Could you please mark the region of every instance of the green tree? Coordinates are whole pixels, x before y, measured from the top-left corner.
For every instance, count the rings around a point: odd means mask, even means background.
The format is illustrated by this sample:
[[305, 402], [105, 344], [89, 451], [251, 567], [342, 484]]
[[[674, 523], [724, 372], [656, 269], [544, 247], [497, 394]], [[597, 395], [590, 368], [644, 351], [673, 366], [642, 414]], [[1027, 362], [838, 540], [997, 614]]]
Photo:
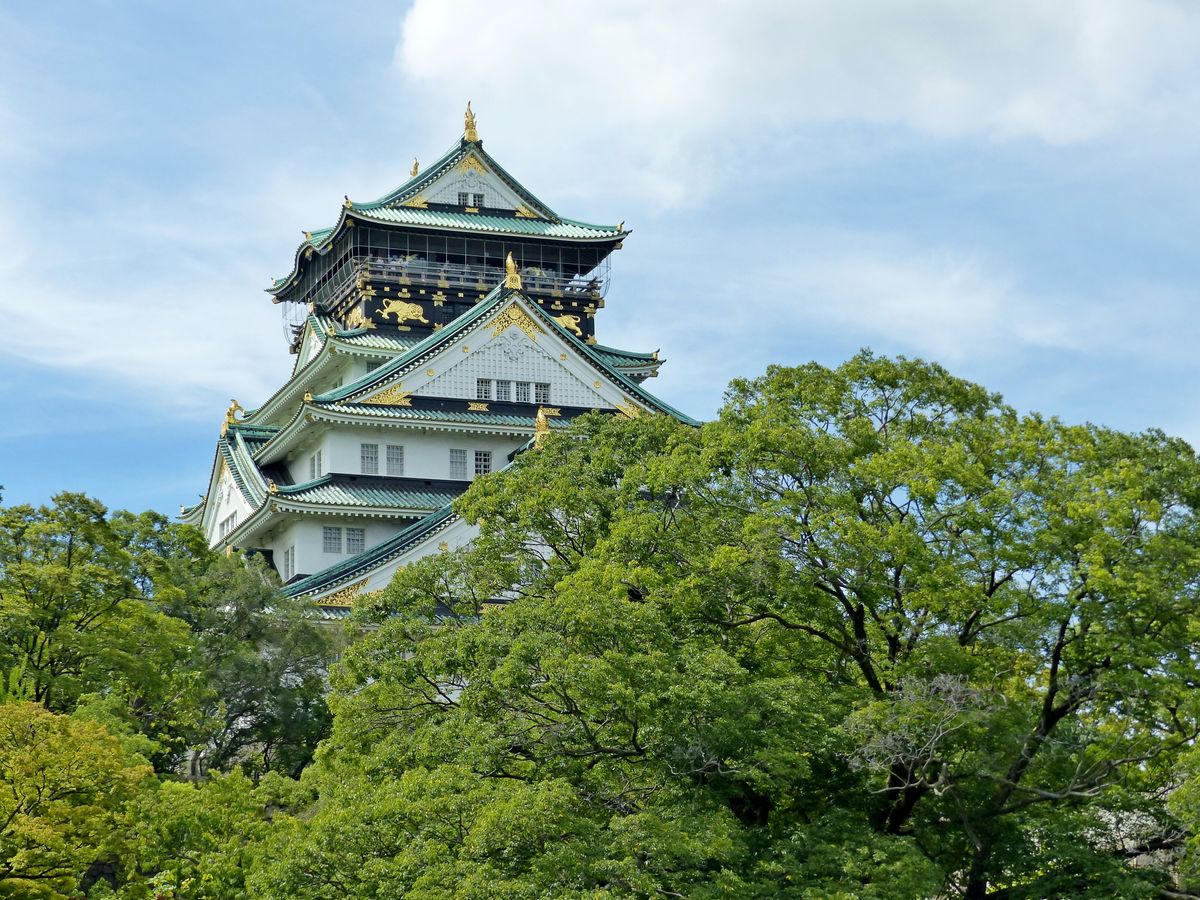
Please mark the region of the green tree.
[[109, 692], [125, 698], [149, 735], [166, 738], [177, 729], [170, 723], [188, 714], [186, 700], [196, 678], [187, 665], [192, 641], [186, 623], [157, 609], [145, 591], [151, 585], [138, 566], [136, 549], [128, 531], [115, 527], [101, 504], [81, 494], [58, 494], [52, 507], [19, 506], [0, 509], [0, 649], [7, 671], [18, 673], [18, 687], [52, 710], [71, 711], [81, 694]]
[[153, 771], [144, 759], [130, 755], [102, 725], [51, 712], [32, 702], [0, 704], [0, 896], [18, 898], [62, 898], [78, 896], [78, 886], [92, 865], [116, 857], [127, 823], [126, 807]]
[[[334, 731], [308, 776], [321, 792], [315, 809], [278, 830], [264, 895], [331, 896], [340, 883], [360, 890], [368, 869], [379, 896], [432, 895], [476, 871], [501, 895], [872, 896], [1147, 896], [1169, 882], [1169, 864], [1145, 851], [1168, 846], [1178, 826], [1164, 802], [1175, 762], [1197, 735], [1195, 625], [1200, 467], [1190, 447], [1155, 432], [1133, 435], [1018, 414], [993, 395], [930, 364], [862, 355], [839, 367], [771, 368], [763, 378], [733, 383], [719, 419], [697, 430], [659, 418], [586, 417], [502, 474], [477, 481], [458, 506], [481, 530], [473, 549], [420, 560], [356, 613], [374, 629], [347, 652], [334, 677]], [[428, 831], [440, 849], [414, 859], [406, 849]], [[420, 790], [467, 804], [420, 805]], [[297, 873], [318, 870], [324, 887], [303, 885]]]

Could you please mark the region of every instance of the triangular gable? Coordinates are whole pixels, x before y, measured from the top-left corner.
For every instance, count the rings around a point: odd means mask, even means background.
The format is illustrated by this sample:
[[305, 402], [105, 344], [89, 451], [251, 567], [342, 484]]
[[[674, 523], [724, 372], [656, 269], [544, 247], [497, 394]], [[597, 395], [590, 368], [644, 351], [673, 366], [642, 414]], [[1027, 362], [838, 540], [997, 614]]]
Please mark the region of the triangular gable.
[[[483, 150], [481, 143], [462, 140], [425, 171], [414, 176], [399, 187], [376, 200], [364, 203], [350, 202], [348, 208], [367, 212], [383, 208], [411, 207], [426, 208], [430, 203], [439, 204], [474, 206], [511, 210], [521, 217], [560, 221], [553, 210], [517, 181]], [[468, 194], [468, 203], [460, 203], [460, 194]], [[476, 195], [483, 195], [483, 204], [475, 204]]]
[[[552, 404], [604, 407], [632, 412], [641, 408], [662, 412], [692, 424], [693, 420], [649, 394], [631, 379], [610, 366], [567, 329], [517, 291], [498, 288], [472, 310], [417, 345], [407, 353], [350, 385], [321, 395], [319, 400], [408, 406], [412, 394], [475, 399], [475, 377], [502, 378], [495, 367], [497, 356], [514, 355], [511, 367], [513, 380], [533, 381], [523, 358], [526, 354], [538, 366], [545, 365], [559, 391], [552, 391]], [[476, 376], [470, 357], [476, 353], [486, 354], [488, 358]], [[523, 338], [503, 337], [506, 333], [520, 334]]]

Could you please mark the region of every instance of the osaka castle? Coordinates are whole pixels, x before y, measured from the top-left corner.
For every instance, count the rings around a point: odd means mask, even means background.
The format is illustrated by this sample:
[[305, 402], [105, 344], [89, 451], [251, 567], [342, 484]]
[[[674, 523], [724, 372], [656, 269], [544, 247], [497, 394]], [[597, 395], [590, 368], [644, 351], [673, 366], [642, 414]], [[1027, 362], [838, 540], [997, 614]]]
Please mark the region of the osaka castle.
[[455, 515], [451, 503], [473, 480], [503, 468], [550, 433], [591, 409], [632, 417], [649, 411], [692, 421], [642, 388], [662, 365], [658, 353], [619, 349], [598, 342], [596, 319], [605, 306], [611, 256], [631, 232], [623, 224], [592, 224], [562, 217], [523, 186], [484, 150], [468, 103], [463, 137], [424, 171], [414, 161], [408, 181], [369, 203], [346, 198], [331, 227], [305, 232], [287, 274], [267, 288], [273, 302], [282, 306], [293, 366], [290, 378], [253, 410], [234, 402], [223, 417], [206, 494], [180, 518], [203, 529], [214, 547], [262, 554], [277, 570], [288, 594], [307, 597], [329, 617], [345, 615], [355, 595], [385, 587], [397, 569], [420, 557], [460, 547], [474, 539], [474, 529]]

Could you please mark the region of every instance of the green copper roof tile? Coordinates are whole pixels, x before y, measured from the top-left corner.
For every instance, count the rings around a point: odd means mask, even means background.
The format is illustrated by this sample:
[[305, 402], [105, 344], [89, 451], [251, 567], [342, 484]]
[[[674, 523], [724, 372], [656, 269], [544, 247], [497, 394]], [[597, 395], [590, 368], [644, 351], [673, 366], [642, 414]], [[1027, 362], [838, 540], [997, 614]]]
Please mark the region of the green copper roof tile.
[[424, 510], [432, 511], [440, 508], [461, 493], [461, 489], [431, 487], [423, 490], [414, 488], [408, 479], [396, 484], [390, 484], [384, 479], [329, 474], [315, 480], [296, 485], [278, 486], [274, 496], [280, 500], [353, 507]]
[[[510, 414], [444, 410], [432, 410], [398, 406], [315, 401], [313, 406], [332, 412], [403, 420], [441, 422], [534, 428], [535, 418], [533, 414], [527, 416]], [[568, 427], [569, 421], [551, 417], [552, 427]]]

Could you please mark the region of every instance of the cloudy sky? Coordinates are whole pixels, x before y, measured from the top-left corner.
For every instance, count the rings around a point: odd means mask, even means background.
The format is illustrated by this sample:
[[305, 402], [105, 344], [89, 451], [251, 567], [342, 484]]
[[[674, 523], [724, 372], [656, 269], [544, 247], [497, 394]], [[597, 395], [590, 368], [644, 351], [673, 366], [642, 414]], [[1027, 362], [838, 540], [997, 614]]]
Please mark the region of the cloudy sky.
[[343, 195], [372, 199], [405, 179], [413, 157], [431, 162], [460, 136], [464, 103], [471, 98], [487, 150], [561, 214], [590, 221], [625, 221], [635, 232], [615, 259], [613, 287], [597, 327], [603, 344], [661, 350], [668, 361], [652, 389], [696, 417], [712, 416], [730, 377], [757, 374], [769, 363], [839, 362], [861, 347], [937, 360], [1027, 409], [1134, 430], [1155, 426], [1200, 442], [1200, 382], [1197, 235], [1200, 231], [1200, 6], [1187, 2], [879, 0], [812, 2], [504, 2], [183, 3], [91, 0], [0, 6], [0, 410], [0, 476], [5, 502], [43, 502], [59, 489], [85, 490], [112, 506], [172, 512], [203, 490], [221, 417], [230, 397], [257, 406], [290, 370], [279, 314], [262, 289], [288, 267], [302, 231], [332, 223]]

